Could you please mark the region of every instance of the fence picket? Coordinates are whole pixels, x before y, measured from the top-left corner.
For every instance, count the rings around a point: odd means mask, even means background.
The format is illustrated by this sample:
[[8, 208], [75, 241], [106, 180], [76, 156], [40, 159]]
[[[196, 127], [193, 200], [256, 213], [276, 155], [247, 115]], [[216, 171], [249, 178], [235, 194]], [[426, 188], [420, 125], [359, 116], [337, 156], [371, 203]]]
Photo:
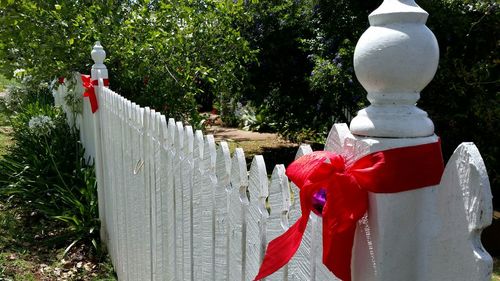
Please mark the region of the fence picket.
[[214, 221], [214, 193], [217, 182], [215, 174], [215, 169], [216, 151], [214, 139], [212, 135], [206, 135], [204, 141], [203, 168], [202, 178], [201, 195], [202, 221], [201, 236], [203, 248], [202, 253], [202, 262], [203, 280], [214, 280], [214, 255], [215, 251], [214, 246], [214, 230], [215, 226]]
[[133, 166], [131, 147], [131, 140], [132, 128], [130, 123], [131, 119], [131, 102], [124, 99], [124, 113], [122, 123], [123, 121], [123, 147], [124, 151], [123, 156], [123, 163], [124, 185], [126, 210], [125, 214], [126, 222], [126, 246], [127, 244], [126, 253], [127, 257], [126, 267], [128, 271], [127, 280], [136, 280], [133, 256], [134, 258], [134, 244], [132, 215], [134, 208], [131, 193], [132, 192], [131, 181]]
[[126, 229], [127, 231], [126, 216], [127, 212], [126, 197], [126, 192], [124, 184], [124, 125], [123, 121], [124, 109], [124, 101], [123, 97], [116, 95], [115, 98], [117, 113], [115, 117], [116, 121], [116, 126], [115, 130], [116, 138], [116, 154], [114, 165], [116, 172], [116, 181], [118, 189], [116, 196], [118, 201], [119, 209], [119, 214], [118, 218], [119, 230], [118, 229], [119, 249], [121, 262], [122, 280], [128, 280], [127, 260], [128, 258], [126, 254], [127, 242]]
[[[288, 222], [285, 220], [284, 215], [286, 216], [290, 207], [291, 202], [288, 179], [285, 173], [285, 169], [284, 165], [276, 165], [272, 173], [269, 189], [269, 199], [270, 213], [267, 225], [267, 239], [270, 241], [282, 234], [288, 227]], [[287, 280], [288, 272], [288, 265], [286, 265], [281, 269], [265, 279], [270, 280], [282, 281]]]
[[214, 258], [215, 262], [215, 280], [228, 280], [228, 261], [229, 257], [228, 252], [228, 246], [229, 240], [227, 228], [228, 197], [228, 192], [230, 183], [231, 161], [228, 144], [225, 142], [220, 142], [217, 151], [216, 173], [217, 179], [217, 185], [214, 191], [214, 200], [215, 234], [215, 254]]
[[153, 233], [151, 230], [153, 216], [151, 214], [151, 181], [150, 177], [152, 160], [151, 153], [151, 134], [150, 129], [151, 125], [151, 121], [150, 117], [151, 113], [151, 109], [148, 107], [141, 109], [141, 113], [144, 129], [141, 140], [142, 142], [144, 160], [143, 187], [141, 191], [143, 206], [143, 211], [144, 227], [143, 231], [144, 263], [143, 268], [144, 274], [148, 279], [152, 279], [153, 274], [152, 269], [152, 263], [155, 258], [153, 255], [151, 245], [153, 245]]
[[248, 181], [248, 176], [246, 162], [243, 149], [239, 148], [236, 148], [231, 161], [231, 173], [230, 184], [228, 194], [229, 200], [227, 208], [228, 208], [228, 219], [229, 225], [228, 229], [229, 239], [229, 261], [228, 265], [229, 275], [229, 280], [245, 280], [246, 246], [246, 219], [248, 207], [248, 199], [247, 195]]
[[151, 219], [152, 223], [151, 225], [152, 237], [155, 239], [151, 246], [152, 256], [155, 260], [152, 260], [152, 276], [151, 280], [161, 280], [162, 270], [162, 259], [163, 259], [161, 251], [162, 240], [161, 233], [161, 214], [161, 195], [159, 190], [160, 186], [159, 185], [161, 180], [159, 174], [159, 166], [158, 168], [160, 143], [159, 138], [159, 117], [160, 113], [152, 109], [150, 117], [151, 123], [150, 129], [151, 133], [151, 162], [150, 179], [151, 201]]
[[204, 140], [201, 131], [197, 130], [195, 134], [194, 143], [194, 151], [193, 160], [194, 164], [193, 189], [193, 248], [194, 280], [203, 280], [203, 267], [202, 257], [203, 251], [203, 241], [202, 224], [203, 218], [201, 202], [203, 179], [203, 167], [204, 162], [202, 161], [204, 152]]
[[[316, 281], [311, 259], [311, 224], [309, 223], [303, 236], [301, 244], [295, 255], [289, 263], [289, 280], [299, 281], [302, 280], [307, 280]], [[290, 186], [293, 197], [293, 203], [290, 209], [289, 218], [290, 226], [296, 222], [301, 215], [299, 191], [298, 187], [291, 182]], [[313, 151], [309, 145], [301, 145], [297, 151], [295, 159], [296, 159]]]
[[134, 207], [134, 211], [130, 213], [130, 222], [131, 238], [132, 242], [131, 246], [132, 250], [131, 261], [132, 268], [131, 269], [131, 280], [138, 280], [141, 273], [140, 269], [141, 263], [139, 253], [141, 249], [140, 243], [141, 231], [141, 227], [140, 222], [142, 218], [140, 216], [140, 198], [139, 193], [140, 185], [139, 187], [140, 174], [143, 160], [140, 151], [139, 137], [140, 135], [140, 125], [138, 117], [138, 105], [131, 102], [129, 112], [130, 140], [130, 148], [131, 168], [129, 172], [130, 177], [129, 181], [129, 199], [130, 205]]
[[193, 238], [192, 226], [193, 214], [192, 210], [193, 186], [193, 181], [194, 165], [193, 161], [194, 139], [193, 130], [191, 126], [184, 126], [184, 144], [183, 148], [184, 158], [181, 165], [181, 171], [183, 194], [183, 239], [184, 243], [183, 247], [184, 267], [184, 280], [193, 280]]
[[169, 119], [169, 131], [173, 138], [172, 155], [173, 175], [172, 173], [174, 187], [175, 221], [175, 250], [176, 254], [175, 258], [176, 260], [176, 280], [184, 280], [183, 274], [184, 270], [184, 260], [183, 255], [184, 251], [183, 246], [184, 246], [183, 237], [184, 233], [183, 226], [183, 191], [181, 179], [181, 164], [183, 160], [183, 145], [184, 129], [181, 122], [175, 122], [173, 119]]
[[166, 262], [165, 260], [166, 267], [168, 270], [165, 275], [166, 280], [176, 280], [176, 272], [177, 268], [176, 259], [175, 224], [175, 205], [174, 182], [173, 174], [174, 172], [173, 160], [174, 146], [174, 135], [175, 131], [173, 129], [175, 122], [171, 117], [167, 122], [166, 118], [162, 120], [162, 129], [164, 144], [162, 148], [162, 166], [166, 174], [165, 179], [166, 179], [161, 191], [162, 203], [162, 214], [164, 230], [163, 237], [166, 242], [164, 251]]
[[247, 258], [246, 263], [247, 267], [245, 276], [246, 280], [252, 280], [256, 276], [265, 252], [266, 242], [266, 235], [265, 231], [266, 227], [266, 221], [268, 216], [268, 212], [266, 208], [266, 199], [268, 196], [268, 182], [266, 169], [263, 157], [260, 155], [255, 155], [250, 168], [249, 177], [249, 184], [248, 188], [249, 200], [249, 218], [247, 221], [247, 253], [246, 251]]

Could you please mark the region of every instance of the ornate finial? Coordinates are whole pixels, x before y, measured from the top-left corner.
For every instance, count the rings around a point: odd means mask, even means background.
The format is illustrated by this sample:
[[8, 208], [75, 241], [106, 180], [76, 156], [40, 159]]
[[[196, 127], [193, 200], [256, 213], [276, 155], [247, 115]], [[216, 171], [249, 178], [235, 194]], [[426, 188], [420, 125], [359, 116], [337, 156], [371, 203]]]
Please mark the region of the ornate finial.
[[435, 35], [424, 25], [429, 15], [412, 0], [385, 0], [380, 7], [369, 16], [370, 26], [361, 37], [357, 44], [354, 55], [354, 65], [356, 76], [368, 93], [367, 97], [372, 105], [360, 111], [350, 124], [351, 133], [358, 135], [376, 137], [425, 137], [434, 134], [434, 125], [425, 112], [415, 106], [420, 97], [420, 92], [432, 79], [437, 69], [439, 57], [439, 49]]
[[99, 40], [95, 44], [91, 53], [92, 59], [94, 60], [95, 64], [99, 65], [103, 64], [106, 54]]
[[[95, 44], [91, 53], [91, 56], [94, 61], [94, 65], [92, 66], [91, 75], [92, 79], [97, 79], [99, 78], [108, 79], [108, 72], [106, 67], [103, 63], [105, 58], [106, 58], [106, 53], [103, 48], [99, 40]], [[97, 70], [100, 70], [100, 74], [99, 74]]]

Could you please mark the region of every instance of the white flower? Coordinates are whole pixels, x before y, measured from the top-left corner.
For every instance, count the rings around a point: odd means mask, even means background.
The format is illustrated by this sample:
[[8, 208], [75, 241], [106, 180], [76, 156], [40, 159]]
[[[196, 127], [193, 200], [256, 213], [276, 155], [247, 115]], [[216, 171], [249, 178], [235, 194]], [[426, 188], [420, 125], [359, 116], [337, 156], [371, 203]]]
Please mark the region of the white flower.
[[236, 107], [234, 111], [234, 115], [240, 119], [243, 114], [243, 112], [244, 108], [241, 102], [237, 102]]
[[18, 69], [14, 70], [13, 75], [15, 77], [22, 77], [26, 71], [27, 70], [20, 68], [22, 69]]
[[43, 115], [39, 115], [37, 116], [33, 116], [30, 120], [28, 124], [31, 131], [33, 133], [38, 136], [45, 136], [49, 135], [52, 129], [55, 129], [55, 125], [51, 118], [47, 116]]

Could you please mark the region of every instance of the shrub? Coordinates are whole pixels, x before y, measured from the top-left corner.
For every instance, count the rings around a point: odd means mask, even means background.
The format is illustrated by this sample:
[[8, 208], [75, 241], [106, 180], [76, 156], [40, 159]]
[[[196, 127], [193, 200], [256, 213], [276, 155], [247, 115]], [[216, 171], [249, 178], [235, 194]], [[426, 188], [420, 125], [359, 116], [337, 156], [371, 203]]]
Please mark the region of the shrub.
[[97, 242], [99, 231], [96, 184], [92, 165], [88, 166], [83, 159], [83, 149], [78, 140], [78, 132], [68, 127], [65, 115], [60, 109], [47, 104], [35, 103], [25, 104], [22, 111], [17, 113], [11, 121], [15, 143], [0, 160], [0, 196], [17, 202], [21, 202], [31, 210], [36, 211], [49, 218], [64, 223], [67, 227], [63, 241], [70, 239], [92, 243], [97, 247]]

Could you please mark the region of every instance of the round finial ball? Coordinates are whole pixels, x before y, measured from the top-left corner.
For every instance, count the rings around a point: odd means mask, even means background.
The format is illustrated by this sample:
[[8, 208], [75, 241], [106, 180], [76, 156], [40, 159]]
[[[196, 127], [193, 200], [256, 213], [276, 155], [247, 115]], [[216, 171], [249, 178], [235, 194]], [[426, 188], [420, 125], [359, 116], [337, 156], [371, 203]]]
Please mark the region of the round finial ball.
[[437, 40], [431, 31], [424, 24], [402, 23], [395, 23], [382, 26], [371, 26], [361, 37], [357, 44], [354, 54], [354, 67], [357, 78], [366, 90], [370, 93], [419, 93], [432, 79], [436, 72], [439, 59], [439, 50]]
[[95, 44], [91, 53], [91, 56], [92, 58], [96, 64], [103, 64], [104, 60], [106, 57], [106, 53], [103, 48], [99, 40]]

